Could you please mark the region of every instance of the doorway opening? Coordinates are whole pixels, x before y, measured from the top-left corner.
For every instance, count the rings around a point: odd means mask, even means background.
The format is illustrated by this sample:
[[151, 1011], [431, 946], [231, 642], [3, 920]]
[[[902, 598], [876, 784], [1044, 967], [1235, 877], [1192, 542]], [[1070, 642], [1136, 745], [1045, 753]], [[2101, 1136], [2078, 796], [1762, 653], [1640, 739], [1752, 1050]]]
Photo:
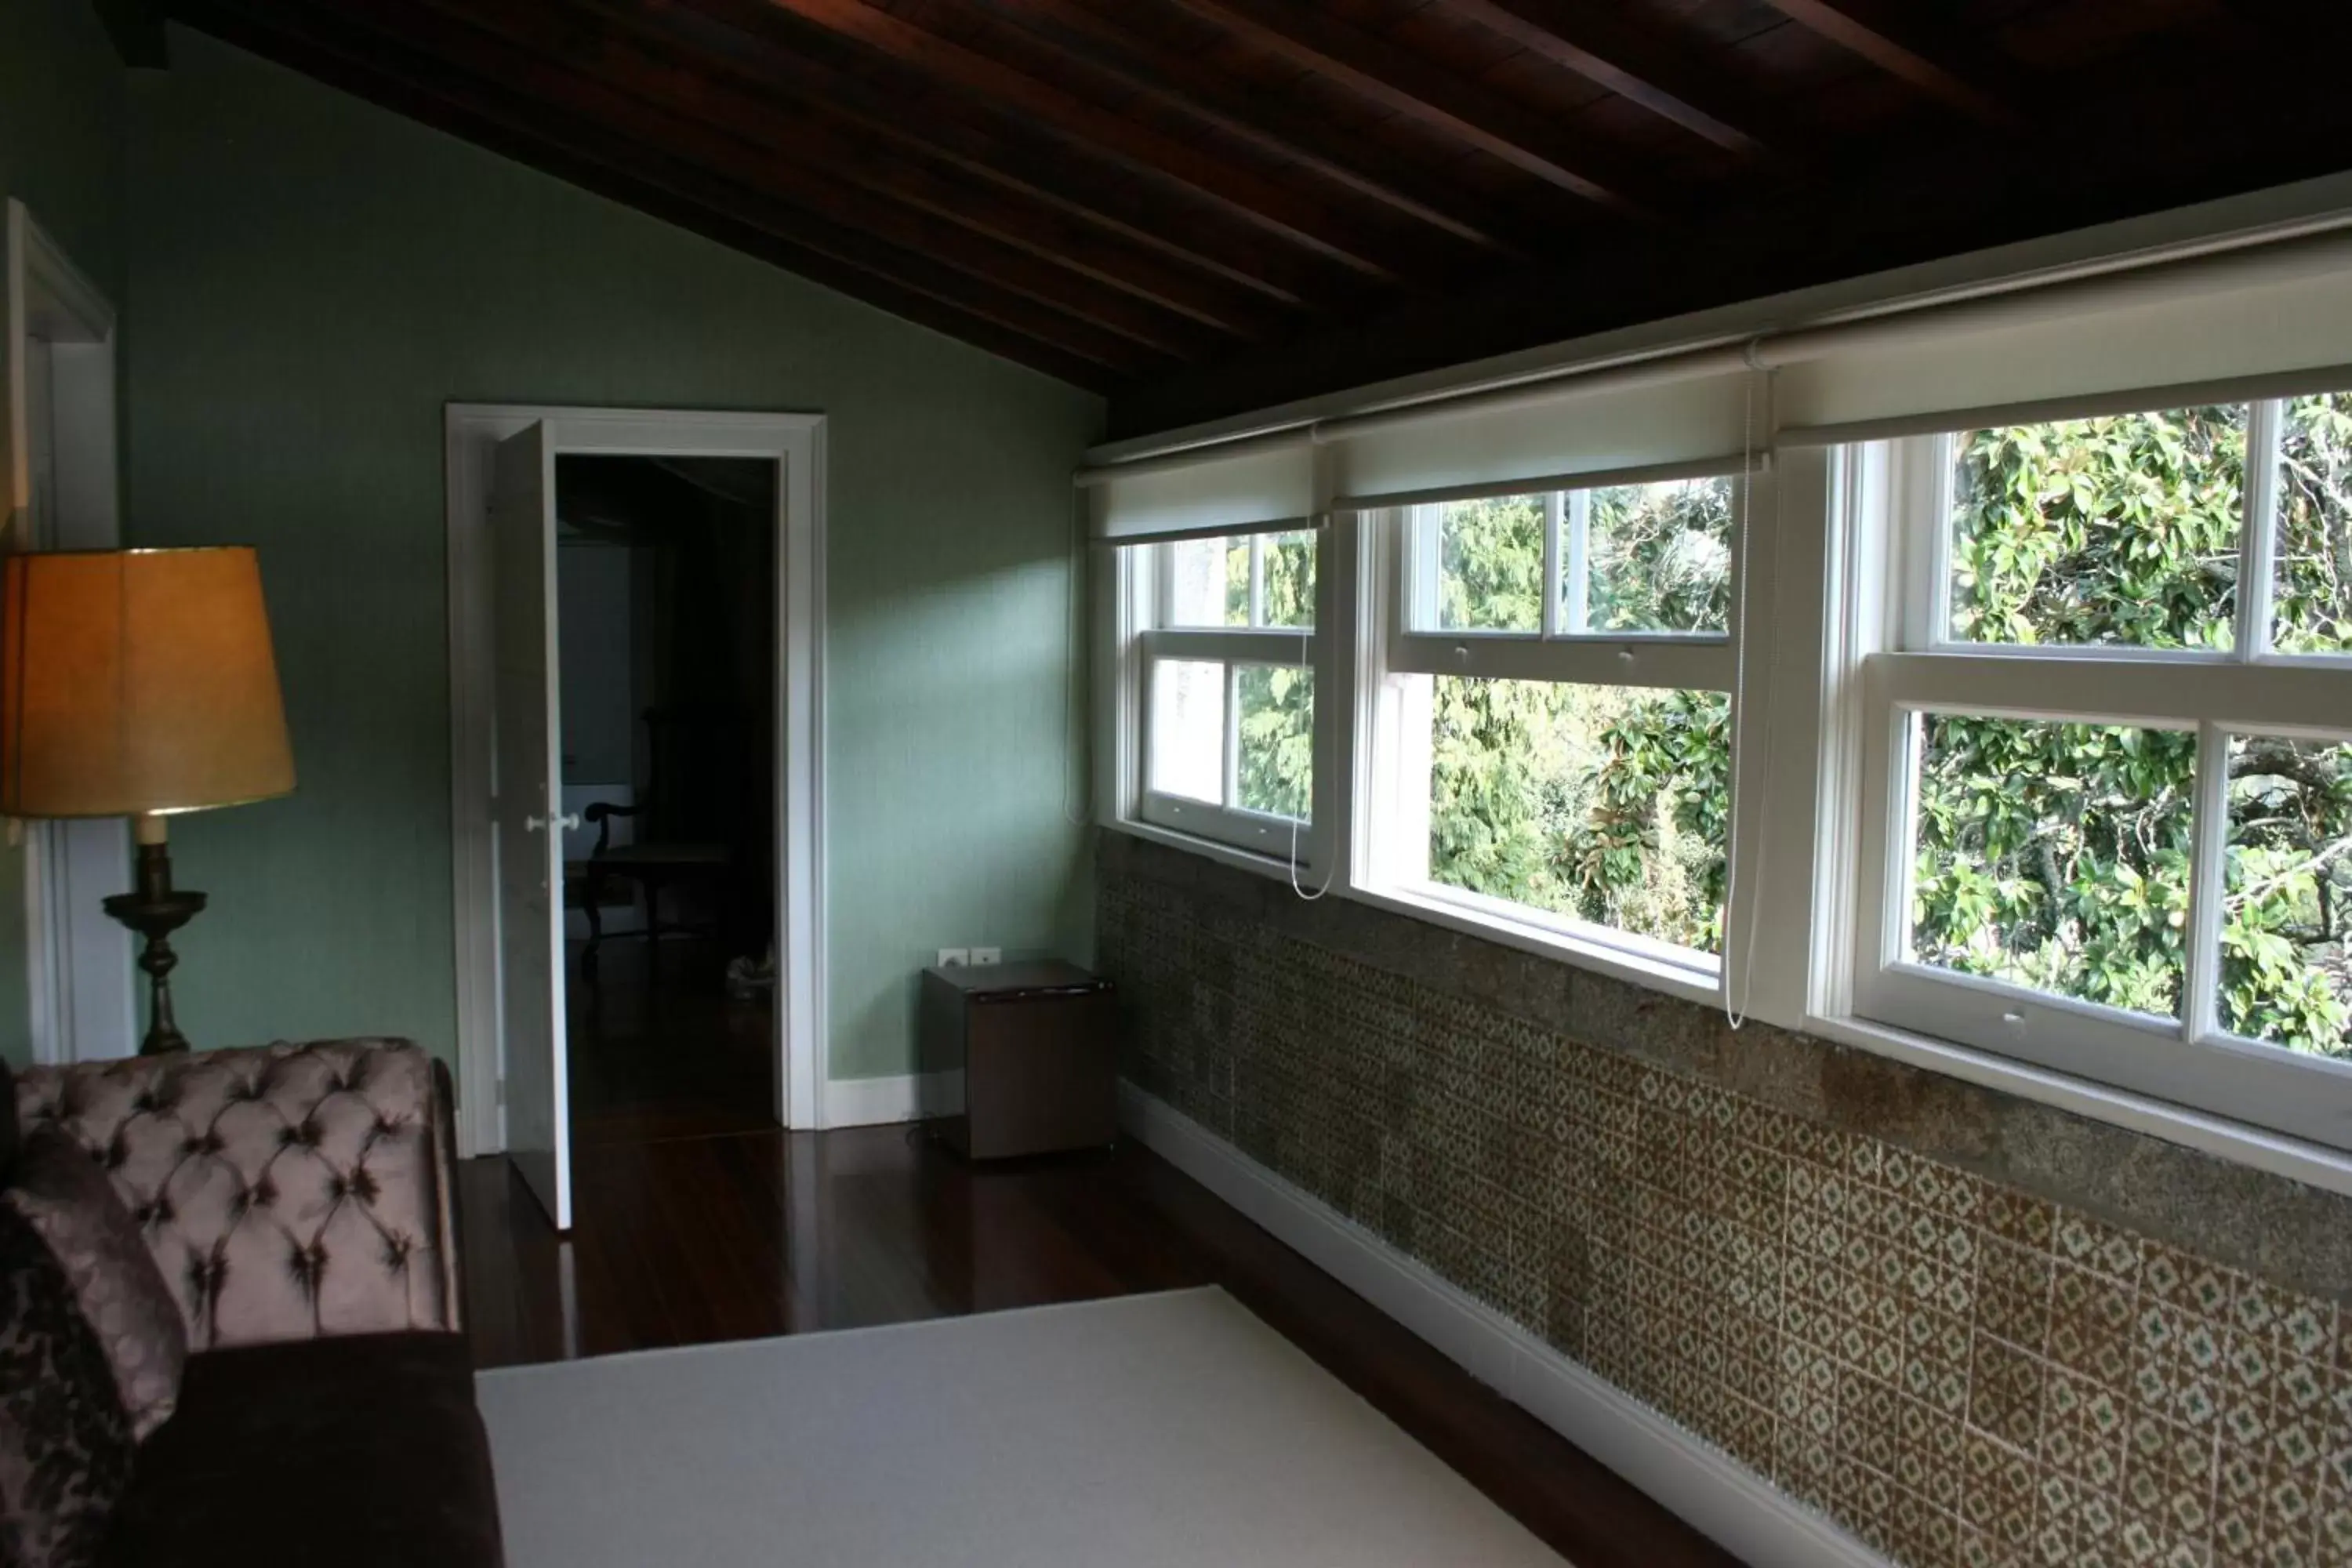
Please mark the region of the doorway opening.
[[[458, 1145], [462, 1155], [504, 1152], [560, 1233], [572, 1226], [572, 1013], [604, 1007], [617, 1037], [632, 1034], [619, 992], [641, 975], [646, 1018], [716, 973], [722, 989], [701, 998], [720, 1006], [730, 961], [743, 1002], [767, 1001], [728, 1016], [727, 1033], [766, 1039], [767, 1126], [824, 1126], [825, 994], [823, 710], [825, 419], [822, 415], [451, 404], [446, 411], [451, 689], [452, 892], [456, 947]], [[709, 536], [719, 563], [677, 607], [677, 635], [710, 638], [694, 659], [632, 635], [622, 672], [652, 660], [655, 675], [604, 673], [606, 687], [627, 686], [627, 766], [565, 745], [563, 584], [562, 558], [589, 550], [588, 536], [653, 538], [679, 507], [761, 515], [766, 538], [737, 537], [727, 547], [767, 566], [744, 569]], [[763, 875], [764, 889], [730, 889], [715, 872], [691, 891], [659, 867], [650, 916], [641, 878], [598, 860], [583, 787], [626, 784], [635, 812], [599, 812], [607, 862], [627, 847], [724, 845], [720, 859]], [[765, 672], [732, 675], [726, 700], [713, 701], [714, 662], [731, 663], [718, 603], [736, 594], [765, 597]], [[627, 1060], [590, 1090], [589, 1113], [649, 1104], [636, 1074], [677, 1065]], [[764, 770], [765, 823], [730, 826], [759, 794], [738, 775]], [[626, 933], [615, 884], [633, 881], [641, 937]], [[708, 710], [761, 702], [760, 714], [730, 729]], [[558, 517], [562, 475], [582, 483], [569, 524]], [[761, 1080], [747, 1068], [719, 1103], [739, 1115], [735, 1086]], [[580, 973], [591, 934], [600, 936], [593, 981]]]
[[776, 969], [776, 463], [753, 458], [563, 453], [554, 459], [567, 1050], [572, 1145], [583, 1163], [602, 1145], [742, 1131], [776, 1126], [773, 1047]]

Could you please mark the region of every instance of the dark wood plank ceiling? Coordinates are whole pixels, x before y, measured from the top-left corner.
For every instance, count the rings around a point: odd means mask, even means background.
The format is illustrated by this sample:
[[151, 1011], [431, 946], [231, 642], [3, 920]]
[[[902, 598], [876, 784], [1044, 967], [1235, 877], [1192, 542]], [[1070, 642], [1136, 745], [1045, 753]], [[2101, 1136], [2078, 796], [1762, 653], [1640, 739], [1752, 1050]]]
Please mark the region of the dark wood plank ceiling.
[[981, 346], [1110, 395], [1115, 429], [1129, 434], [1874, 269], [2334, 171], [2352, 163], [2352, 99], [2332, 77], [2352, 39], [2342, 0], [159, 0], [174, 18]]

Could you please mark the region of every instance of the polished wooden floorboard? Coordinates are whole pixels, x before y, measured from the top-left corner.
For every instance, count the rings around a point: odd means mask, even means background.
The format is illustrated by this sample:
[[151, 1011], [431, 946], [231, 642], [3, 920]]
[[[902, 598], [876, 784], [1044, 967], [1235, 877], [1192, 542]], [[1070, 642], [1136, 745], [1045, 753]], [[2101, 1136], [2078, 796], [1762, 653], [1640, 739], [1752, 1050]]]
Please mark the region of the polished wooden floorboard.
[[772, 1066], [775, 1050], [772, 993], [763, 988], [741, 998], [729, 994], [724, 979], [725, 952], [712, 942], [674, 937], [656, 947], [644, 940], [612, 941], [603, 948], [595, 981], [583, 976], [579, 942], [568, 944], [566, 1025], [574, 1146], [772, 1129], [775, 1124]]
[[976, 1169], [898, 1126], [815, 1133], [763, 1132], [590, 1145], [576, 1156], [574, 1233], [562, 1241], [502, 1160], [468, 1161], [459, 1174], [468, 1325], [480, 1365], [496, 1366], [657, 1347], [856, 1327], [1218, 1283], [1581, 1568], [1694, 1568], [1733, 1561], [1636, 1491], [1154, 1154], [1137, 1146], [1071, 1159]]

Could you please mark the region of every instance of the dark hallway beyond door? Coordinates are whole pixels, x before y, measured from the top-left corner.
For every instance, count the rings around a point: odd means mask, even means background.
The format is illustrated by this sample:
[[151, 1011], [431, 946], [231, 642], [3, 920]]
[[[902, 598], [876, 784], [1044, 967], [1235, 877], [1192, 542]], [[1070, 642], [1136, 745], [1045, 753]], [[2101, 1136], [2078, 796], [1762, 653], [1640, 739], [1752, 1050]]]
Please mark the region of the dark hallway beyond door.
[[621, 1142], [745, 1131], [776, 1125], [776, 923], [777, 467], [762, 459], [565, 453], [556, 458], [565, 837], [567, 1035], [573, 1147], [583, 1162]]
[[573, 950], [568, 1019], [574, 1163], [602, 1161], [604, 1146], [661, 1139], [699, 1137], [774, 1128], [772, 1085], [775, 1030], [772, 986], [730, 990], [718, 945], [705, 937], [612, 946], [603, 954], [595, 984], [581, 984]]

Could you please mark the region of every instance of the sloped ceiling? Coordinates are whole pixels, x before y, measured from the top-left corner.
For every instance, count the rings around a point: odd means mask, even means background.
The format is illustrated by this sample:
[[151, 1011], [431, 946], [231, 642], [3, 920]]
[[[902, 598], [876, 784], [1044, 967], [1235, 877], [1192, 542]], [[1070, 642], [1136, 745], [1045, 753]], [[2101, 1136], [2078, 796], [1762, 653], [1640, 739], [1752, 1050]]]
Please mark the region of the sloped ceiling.
[[1128, 435], [1363, 381], [2326, 172], [2352, 162], [2352, 99], [2336, 77], [2352, 49], [2352, 8], [2333, 0], [152, 0], [175, 19], [1112, 399], [1113, 427]]

